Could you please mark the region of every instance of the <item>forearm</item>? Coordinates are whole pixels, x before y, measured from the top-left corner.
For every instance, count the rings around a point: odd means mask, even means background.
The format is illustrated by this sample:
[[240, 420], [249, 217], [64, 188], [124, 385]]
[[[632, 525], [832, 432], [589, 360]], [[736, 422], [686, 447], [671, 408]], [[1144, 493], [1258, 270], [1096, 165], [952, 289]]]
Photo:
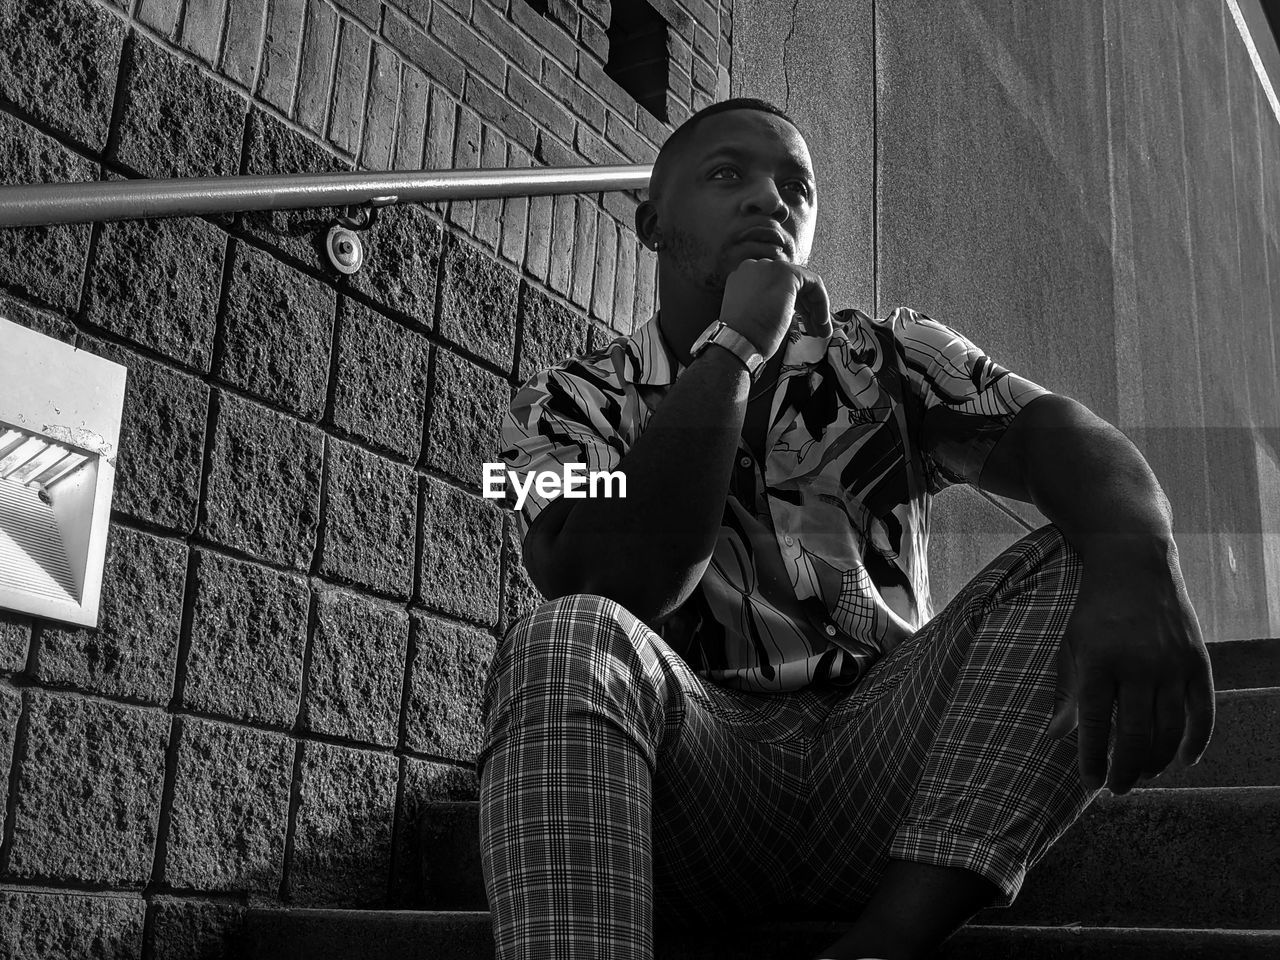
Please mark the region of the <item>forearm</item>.
[[1173, 546], [1171, 506], [1158, 481], [1137, 447], [1120, 431], [1079, 404], [1054, 406], [1040, 412], [1045, 421], [1026, 432], [1024, 456], [1025, 484], [1032, 501], [1048, 520], [1055, 524], [1086, 561], [1104, 559], [1120, 550], [1139, 549], [1165, 553]]
[[716, 542], [751, 383], [742, 363], [726, 350], [714, 346], [699, 356], [667, 393], [643, 432], [616, 469], [626, 475], [626, 498], [584, 498], [573, 507], [555, 541], [556, 556], [577, 559], [564, 585], [567, 591], [596, 593], [614, 599], [646, 622], [658, 622], [679, 607], [695, 589], [709, 562]]

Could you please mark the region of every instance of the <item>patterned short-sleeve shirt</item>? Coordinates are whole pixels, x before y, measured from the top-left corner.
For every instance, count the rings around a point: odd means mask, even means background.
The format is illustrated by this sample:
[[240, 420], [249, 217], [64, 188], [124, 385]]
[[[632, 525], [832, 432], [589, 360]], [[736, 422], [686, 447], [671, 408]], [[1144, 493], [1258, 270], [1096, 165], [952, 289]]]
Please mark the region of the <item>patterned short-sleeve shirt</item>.
[[[904, 640], [933, 616], [926, 563], [930, 499], [951, 483], [976, 483], [988, 454], [1020, 409], [1049, 390], [1004, 369], [953, 328], [902, 306], [881, 320], [852, 309], [836, 313], [830, 338], [808, 336], [796, 324], [789, 333], [768, 419], [763, 466], [741, 440], [713, 556], [696, 591], [657, 630], [701, 676], [725, 685], [762, 692], [793, 690], [812, 684], [852, 685], [876, 658]], [[538, 373], [519, 390], [504, 421], [502, 458], [511, 472], [561, 471], [565, 463], [582, 463], [588, 472], [617, 469], [668, 390], [685, 369], [667, 345], [655, 316], [631, 334]], [[521, 538], [550, 499], [531, 488], [517, 519]], [[931, 436], [924, 431], [924, 412], [940, 405], [946, 409], [930, 416]]]

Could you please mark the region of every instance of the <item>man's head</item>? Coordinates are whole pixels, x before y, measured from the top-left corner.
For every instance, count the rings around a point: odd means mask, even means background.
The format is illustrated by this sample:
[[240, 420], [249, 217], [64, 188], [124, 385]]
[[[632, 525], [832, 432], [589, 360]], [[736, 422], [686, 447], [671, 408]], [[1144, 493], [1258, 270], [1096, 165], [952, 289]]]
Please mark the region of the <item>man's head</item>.
[[729, 272], [746, 258], [779, 258], [801, 265], [808, 261], [816, 215], [816, 185], [807, 145], [795, 124], [782, 110], [764, 100], [738, 98], [713, 104], [694, 114], [667, 138], [655, 162], [647, 199], [636, 209], [637, 232], [645, 245], [658, 251], [664, 277], [675, 276], [700, 288], [722, 289]]

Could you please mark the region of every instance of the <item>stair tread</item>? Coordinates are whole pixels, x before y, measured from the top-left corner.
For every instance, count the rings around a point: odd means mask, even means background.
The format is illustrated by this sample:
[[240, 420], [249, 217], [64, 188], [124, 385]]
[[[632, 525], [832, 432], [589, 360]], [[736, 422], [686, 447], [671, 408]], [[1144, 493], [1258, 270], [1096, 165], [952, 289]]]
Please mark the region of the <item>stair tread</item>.
[[1273, 638], [1242, 638], [1207, 642], [1214, 674], [1215, 685], [1222, 690], [1280, 686], [1280, 640]]
[[[252, 960], [336, 960], [376, 955], [383, 960], [489, 960], [494, 955], [489, 911], [358, 910], [330, 908], [260, 907], [247, 911]], [[947, 944], [940, 956], [946, 960], [1015, 955], [1028, 960], [1083, 960], [1112, 956], [1117, 948], [1125, 948], [1125, 960], [1198, 960], [1224, 956], [1247, 958], [1275, 957], [1280, 950], [1280, 930], [1239, 930], [1121, 926], [1033, 926], [995, 925], [966, 927]], [[791, 960], [808, 952], [818, 951], [845, 933], [849, 926], [847, 921], [779, 920], [701, 933], [657, 926], [654, 935], [661, 956], [673, 960]]]
[[1066, 923], [1087, 917], [1095, 924], [1176, 926], [1195, 916], [1211, 927], [1268, 928], [1279, 918], [1273, 905], [1280, 902], [1275, 866], [1280, 860], [1280, 787], [1214, 787], [1197, 789], [1151, 788], [1120, 797], [1100, 797], [1029, 873], [1022, 893], [1011, 907], [982, 915], [993, 922]]
[[[1261, 801], [1280, 801], [1280, 785], [1217, 785], [1201, 787], [1193, 790], [1152, 785], [1121, 797], [1108, 798], [1108, 802], [1129, 802], [1141, 797], [1149, 798], [1153, 795], [1166, 795], [1171, 802], [1182, 801], [1201, 803], [1214, 796], [1225, 798], [1251, 797]], [[478, 810], [479, 803], [478, 799], [456, 799], [452, 800], [434, 800], [424, 802], [421, 809], [425, 815], [429, 811], [442, 810]]]
[[[1030, 872], [1016, 904], [1004, 910], [985, 911], [980, 918], [985, 923], [1065, 924], [1086, 918], [1100, 925], [1176, 926], [1195, 916], [1205, 927], [1266, 928], [1280, 919], [1270, 904], [1280, 902], [1275, 864], [1280, 862], [1280, 786], [1156, 787], [1138, 790], [1122, 797], [1101, 796]], [[477, 800], [429, 804], [423, 812], [424, 871], [428, 905], [451, 908], [480, 907], [486, 904], [480, 865]], [[1084, 884], [1081, 877], [1097, 878]]]

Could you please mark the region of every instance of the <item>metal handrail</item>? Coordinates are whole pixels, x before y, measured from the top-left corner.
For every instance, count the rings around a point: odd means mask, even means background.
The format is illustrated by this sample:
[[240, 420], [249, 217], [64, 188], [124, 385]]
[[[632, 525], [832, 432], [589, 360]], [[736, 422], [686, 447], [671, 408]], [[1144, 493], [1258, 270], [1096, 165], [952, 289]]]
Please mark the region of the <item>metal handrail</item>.
[[647, 189], [653, 165], [590, 166], [586, 167], [531, 168], [397, 172], [348, 172], [0, 185], [0, 228], [100, 221], [174, 217], [250, 211], [331, 207], [355, 207], [457, 199], [474, 200], [507, 197]]

